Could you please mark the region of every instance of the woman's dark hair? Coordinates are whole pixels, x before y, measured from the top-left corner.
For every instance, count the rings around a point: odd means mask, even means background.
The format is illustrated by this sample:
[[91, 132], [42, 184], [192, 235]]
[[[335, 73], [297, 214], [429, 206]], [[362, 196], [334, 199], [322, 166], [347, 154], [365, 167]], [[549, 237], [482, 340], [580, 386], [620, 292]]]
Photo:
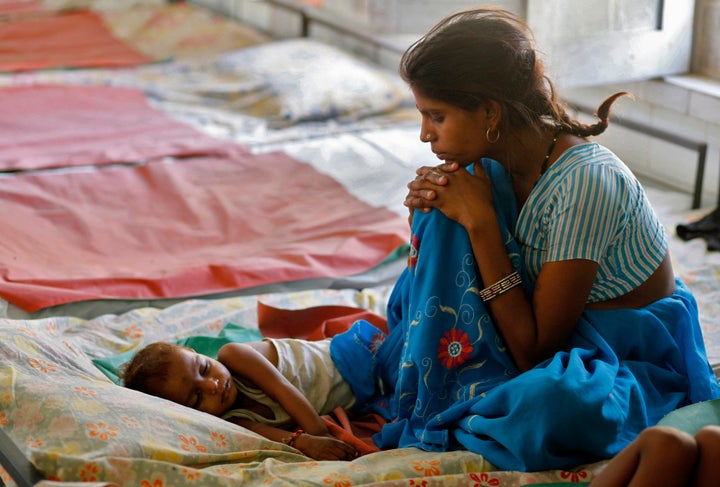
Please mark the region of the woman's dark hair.
[[121, 378], [125, 387], [154, 395], [158, 385], [167, 380], [169, 372], [171, 360], [171, 355], [176, 346], [172, 344], [164, 342], [156, 342], [148, 345], [136, 353], [130, 362], [123, 367]]
[[568, 115], [564, 104], [557, 98], [553, 84], [545, 74], [542, 62], [537, 57], [532, 32], [526, 23], [510, 12], [498, 8], [488, 7], [461, 11], [450, 15], [438, 23], [426, 34], [407, 49], [400, 61], [400, 74], [407, 83], [424, 95], [472, 112], [492, 99], [500, 104], [504, 115], [499, 127], [500, 131], [529, 127], [539, 131], [549, 126], [581, 136], [600, 135], [607, 126], [610, 109], [616, 99], [629, 93], [619, 92], [606, 99], [597, 110], [600, 122], [590, 125], [579, 122]]

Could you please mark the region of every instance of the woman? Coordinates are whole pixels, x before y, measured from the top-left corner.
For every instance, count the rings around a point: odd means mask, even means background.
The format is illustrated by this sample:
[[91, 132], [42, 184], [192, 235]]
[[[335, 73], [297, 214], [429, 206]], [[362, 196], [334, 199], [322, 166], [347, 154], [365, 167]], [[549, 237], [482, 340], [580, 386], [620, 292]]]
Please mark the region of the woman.
[[477, 452], [502, 469], [535, 470], [566, 468], [615, 455], [642, 430], [683, 404], [719, 397], [718, 384], [708, 364], [702, 340], [696, 304], [689, 290], [673, 275], [665, 232], [635, 177], [611, 151], [586, 139], [605, 130], [611, 105], [623, 92], [608, 98], [598, 109], [599, 122], [588, 126], [572, 119], [560, 104], [536, 54], [529, 28], [511, 13], [490, 7], [455, 13], [440, 22], [405, 52], [399, 71], [412, 90], [422, 118], [421, 138], [444, 163], [419, 169], [405, 201], [412, 213], [413, 251], [408, 269], [395, 287], [388, 309], [390, 335], [382, 346], [379, 376], [391, 394], [382, 403], [389, 422], [375, 438], [381, 448], [415, 446], [430, 450], [464, 448]]

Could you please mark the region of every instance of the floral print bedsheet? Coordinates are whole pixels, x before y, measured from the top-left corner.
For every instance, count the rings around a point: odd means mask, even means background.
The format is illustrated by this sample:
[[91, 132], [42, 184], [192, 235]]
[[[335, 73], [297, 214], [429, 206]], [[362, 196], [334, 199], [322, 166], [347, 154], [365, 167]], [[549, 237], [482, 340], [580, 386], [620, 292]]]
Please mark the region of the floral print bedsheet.
[[[257, 326], [256, 309], [258, 299], [275, 307], [298, 308], [327, 304], [358, 306], [382, 313], [389, 289], [384, 287], [361, 291], [311, 291], [214, 300], [188, 300], [163, 310], [144, 308], [117, 315], [105, 315], [91, 320], [63, 317], [32, 320], [0, 320], [0, 426], [54, 485], [95, 482], [101, 485], [144, 486], [305, 485], [339, 486], [362, 485], [474, 485], [518, 486], [538, 482], [573, 482], [589, 480], [592, 472], [603, 464], [583, 466], [574, 471], [555, 471], [534, 473], [498, 472], [479, 455], [463, 451], [438, 454], [408, 448], [375, 453], [349, 462], [319, 462], [308, 459], [289, 447], [266, 439], [224, 420], [112, 384], [93, 364], [91, 359], [121, 353], [160, 339], [173, 340], [196, 334], [215, 335], [229, 322], [247, 327]], [[0, 469], [0, 478], [8, 485], [14, 485], [6, 471]]]

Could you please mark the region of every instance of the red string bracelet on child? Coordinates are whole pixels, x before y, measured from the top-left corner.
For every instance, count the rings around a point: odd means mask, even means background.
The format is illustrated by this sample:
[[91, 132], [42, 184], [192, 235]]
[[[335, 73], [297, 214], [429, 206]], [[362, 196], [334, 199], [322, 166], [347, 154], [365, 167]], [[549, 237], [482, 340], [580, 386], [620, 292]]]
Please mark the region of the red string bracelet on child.
[[303, 429], [298, 429], [288, 438], [284, 438], [280, 441], [285, 444], [291, 447], [295, 447], [295, 443], [299, 436], [305, 433]]

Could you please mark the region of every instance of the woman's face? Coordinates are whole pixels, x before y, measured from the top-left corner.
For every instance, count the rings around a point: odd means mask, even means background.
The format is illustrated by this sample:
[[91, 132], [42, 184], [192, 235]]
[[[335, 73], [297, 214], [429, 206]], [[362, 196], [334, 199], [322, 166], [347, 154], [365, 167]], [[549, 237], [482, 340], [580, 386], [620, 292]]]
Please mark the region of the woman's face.
[[488, 125], [488, 113], [486, 108], [482, 106], [473, 112], [468, 112], [448, 103], [424, 96], [416, 89], [412, 88], [417, 108], [421, 114], [422, 120], [420, 137], [422, 141], [431, 143], [431, 149], [439, 159], [448, 162], [457, 162], [463, 167], [478, 161], [487, 154], [489, 146], [485, 136]]
[[237, 396], [237, 389], [230, 373], [226, 367], [218, 361], [184, 347], [175, 347], [172, 352], [168, 374], [168, 380], [161, 384], [156, 395], [191, 408], [199, 410], [216, 416], [220, 416], [229, 410], [234, 403]]

